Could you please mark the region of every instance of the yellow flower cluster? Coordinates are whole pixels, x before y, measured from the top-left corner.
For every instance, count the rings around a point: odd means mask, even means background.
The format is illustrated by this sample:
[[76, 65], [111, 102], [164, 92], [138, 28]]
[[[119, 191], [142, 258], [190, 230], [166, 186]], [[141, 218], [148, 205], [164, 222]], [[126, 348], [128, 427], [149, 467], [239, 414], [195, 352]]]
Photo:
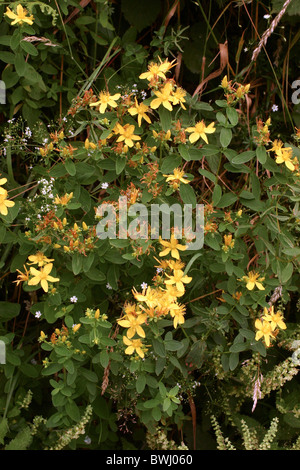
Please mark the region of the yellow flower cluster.
[[30, 266], [29, 272], [24, 264], [24, 273], [19, 270], [17, 270], [19, 273], [15, 282], [19, 285], [21, 281], [22, 282], [27, 282], [29, 286], [37, 286], [39, 283], [44, 291], [44, 292], [48, 292], [49, 288], [48, 282], [53, 283], [59, 281], [59, 278], [56, 278], [50, 275], [53, 268], [53, 259], [48, 259], [42, 252], [38, 252], [34, 255], [29, 255], [27, 265], [33, 265], [31, 264], [37, 265], [39, 269]]
[[184, 295], [185, 291], [185, 285], [191, 282], [192, 278], [186, 275], [183, 270], [185, 265], [180, 259], [179, 252], [186, 250], [186, 245], [181, 245], [176, 238], [172, 235], [170, 241], [160, 240], [163, 249], [159, 254], [160, 257], [164, 257], [170, 254], [172, 259], [166, 259], [159, 261], [158, 272], [163, 274], [155, 277], [156, 282], [153, 287], [149, 286], [145, 287], [140, 294], [135, 288], [132, 293], [137, 303], [126, 303], [123, 308], [124, 314], [118, 321], [119, 325], [127, 329], [126, 335], [123, 336], [123, 341], [126, 346], [125, 353], [131, 355], [135, 352], [140, 358], [144, 357], [147, 347], [143, 343], [142, 339], [146, 337], [145, 327], [147, 326], [149, 321], [158, 319], [170, 315], [173, 320], [173, 325], [175, 329], [185, 321], [184, 317], [186, 309], [185, 305], [179, 303], [178, 299]]
[[270, 345], [270, 340], [275, 338], [279, 331], [278, 328], [282, 329], [286, 329], [286, 325], [284, 321], [283, 315], [281, 311], [274, 312], [274, 308], [273, 306], [269, 308], [264, 307], [264, 313], [261, 319], [256, 319], [255, 323], [255, 327], [257, 331], [256, 333], [255, 340], [258, 341], [263, 338], [266, 345], [268, 348]]
[[224, 90], [225, 96], [227, 100], [227, 103], [230, 105], [237, 102], [241, 99], [245, 98], [245, 97], [249, 92], [250, 88], [250, 84], [244, 85], [237, 83], [232, 83], [232, 81], [228, 81], [227, 75], [226, 77], [225, 75], [221, 82], [221, 86]]
[[224, 245], [222, 246], [222, 250], [226, 253], [231, 249], [234, 247], [235, 242], [232, 237], [232, 234], [228, 234], [227, 236], [225, 233], [224, 238]]

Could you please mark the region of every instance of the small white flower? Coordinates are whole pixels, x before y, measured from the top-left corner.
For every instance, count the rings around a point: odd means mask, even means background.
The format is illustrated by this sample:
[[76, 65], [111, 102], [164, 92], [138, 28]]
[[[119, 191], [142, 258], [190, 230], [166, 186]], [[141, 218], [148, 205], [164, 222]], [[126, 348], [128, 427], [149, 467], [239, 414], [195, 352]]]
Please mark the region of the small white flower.
[[272, 16], [269, 14], [268, 14], [264, 15], [265, 20], [266, 19], [268, 19]]
[[157, 273], [158, 274], [162, 272], [164, 270], [162, 268], [158, 267], [156, 271]]
[[35, 318], [40, 318], [42, 314], [40, 311], [36, 311], [35, 314]]
[[91, 438], [88, 436], [86, 436], [84, 440], [85, 443], [89, 445], [90, 443], [91, 445]]
[[107, 189], [109, 187], [109, 183], [105, 182], [101, 184], [101, 188], [103, 189]]
[[144, 291], [145, 288], [146, 290], [148, 286], [146, 282], [143, 282], [141, 285], [141, 287]]
[[70, 302], [75, 303], [79, 300], [78, 299], [76, 296], [72, 296], [71, 298], [70, 296]]
[[278, 109], [278, 105], [274, 104], [272, 107], [272, 111], [274, 112], [278, 111], [279, 107]]
[[107, 289], [111, 290], [112, 288], [110, 284], [108, 283], [107, 282], [106, 287]]

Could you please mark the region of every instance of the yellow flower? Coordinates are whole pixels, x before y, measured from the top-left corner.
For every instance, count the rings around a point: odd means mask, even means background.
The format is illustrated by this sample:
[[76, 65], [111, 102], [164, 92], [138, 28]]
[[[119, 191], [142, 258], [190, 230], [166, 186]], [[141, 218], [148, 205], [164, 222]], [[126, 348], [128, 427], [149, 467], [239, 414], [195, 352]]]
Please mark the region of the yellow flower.
[[174, 261], [176, 260], [169, 260], [171, 261], [167, 261], [168, 266], [173, 270], [176, 269], [183, 269], [185, 267], [185, 263], [181, 262], [183, 261], [178, 260]]
[[135, 298], [138, 302], [145, 302], [149, 308], [153, 307], [157, 305], [157, 295], [156, 291], [149, 286], [145, 291], [141, 294], [136, 291], [136, 289], [133, 289], [133, 294]]
[[266, 345], [268, 348], [270, 345], [270, 338], [274, 338], [275, 337], [272, 331], [272, 329], [271, 324], [267, 321], [261, 321], [260, 319], [256, 319], [255, 324], [256, 329], [258, 330], [256, 334], [255, 339], [257, 341], [261, 338], [263, 337]]
[[165, 62], [160, 61], [161, 63], [159, 64], [152, 62], [148, 65], [148, 71], [143, 73], [138, 77], [141, 79], [146, 79], [149, 81], [156, 80], [160, 77], [164, 80], [166, 80], [165, 72], [166, 73], [176, 64], [173, 64], [174, 61], [170, 62], [167, 60], [163, 61]]
[[9, 18], [13, 20], [11, 24], [12, 25], [18, 24], [22, 25], [22, 23], [26, 23], [32, 26], [34, 18], [33, 15], [27, 17], [27, 10], [23, 8], [21, 4], [20, 3], [17, 7], [17, 13], [12, 12], [8, 6], [5, 15], [9, 17]]
[[[1, 185], [6, 184], [7, 180], [7, 178], [1, 178], [0, 181], [0, 186], [3, 186]], [[3, 188], [0, 188], [1, 189], [3, 190]]]
[[118, 122], [115, 132], [121, 136], [117, 139], [117, 143], [118, 142], [124, 141], [125, 143], [128, 147], [132, 147], [134, 146], [134, 142], [133, 141], [141, 140], [141, 138], [133, 133], [135, 129], [134, 125], [126, 124], [122, 127]]
[[108, 106], [110, 106], [114, 108], [118, 106], [116, 102], [121, 96], [120, 92], [113, 95], [110, 95], [110, 93], [105, 91], [101, 91], [99, 95], [99, 99], [97, 102], [91, 103], [90, 104], [91, 107], [95, 106], [99, 106], [99, 111], [102, 115], [106, 110]]
[[191, 143], [195, 143], [197, 141], [201, 138], [208, 144], [208, 140], [206, 134], [211, 134], [215, 132], [214, 122], [210, 123], [207, 127], [203, 120], [201, 121], [196, 123], [194, 127], [190, 127], [185, 130], [190, 133], [192, 134], [188, 137]]
[[282, 148], [277, 150], [276, 153], [276, 163], [278, 164], [285, 163], [286, 167], [291, 171], [295, 171], [295, 167], [292, 161], [292, 148], [288, 147], [289, 148]]
[[265, 278], [263, 277], [259, 278], [260, 274], [253, 271], [252, 271], [248, 273], [248, 276], [243, 276], [242, 278], [245, 282], [246, 280], [246, 288], [249, 290], [253, 290], [255, 286], [260, 290], [265, 290], [265, 289], [261, 283]]
[[85, 149], [88, 150], [91, 148], [91, 149], [95, 149], [97, 148], [96, 143], [95, 145], [92, 141], [91, 143], [88, 138], [85, 141]]
[[286, 325], [283, 320], [283, 315], [281, 311], [277, 311], [275, 314], [273, 305], [269, 310], [265, 307], [264, 310], [264, 314], [262, 318], [270, 323], [273, 331], [278, 327], [282, 329], [287, 329]]
[[173, 304], [169, 306], [170, 312], [170, 314], [173, 318], [173, 325], [175, 329], [176, 329], [178, 325], [183, 324], [185, 321], [184, 315], [185, 313], [185, 305]]
[[166, 181], [167, 182], [173, 182], [178, 187], [180, 183], [181, 182], [185, 184], [188, 184], [189, 182], [190, 181], [184, 178], [183, 177], [185, 172], [184, 171], [179, 169], [180, 168], [175, 168], [173, 171], [173, 175], [164, 175], [166, 174], [162, 175], [167, 178]]
[[25, 271], [24, 273], [17, 269], [18, 273], [17, 280], [13, 281], [14, 282], [18, 285], [17, 286], [21, 283], [19, 282], [24, 282], [28, 281], [29, 277], [29, 272], [26, 267], [27, 266], [23, 265]]
[[172, 95], [173, 99], [173, 104], [175, 105], [180, 104], [183, 109], [185, 110], [187, 108], [182, 104], [186, 102], [187, 101], [183, 98], [186, 96], [186, 91], [180, 87], [177, 87], [175, 93], [174, 91]]
[[30, 255], [28, 258], [28, 260], [32, 262], [28, 264], [38, 264], [39, 267], [44, 266], [44, 265], [49, 263], [52, 261], [54, 261], [54, 259], [48, 259], [42, 252], [38, 252], [34, 255]]
[[224, 252], [228, 252], [229, 248], [233, 248], [236, 241], [232, 240], [232, 234], [226, 235], [225, 233], [224, 238], [224, 244], [222, 248]]
[[73, 198], [73, 192], [69, 193], [71, 194], [66, 193], [64, 196], [60, 197], [56, 196], [54, 200], [54, 203], [60, 205], [67, 205], [69, 201]]
[[168, 82], [159, 90], [153, 92], [158, 97], [154, 99], [153, 99], [150, 105], [152, 109], [156, 109], [161, 105], [163, 105], [167, 110], [172, 111], [173, 108], [171, 103], [173, 102], [172, 89], [172, 83]]
[[78, 324], [73, 325], [72, 329], [74, 333], [75, 333], [80, 329], [81, 325], [80, 323]]
[[173, 234], [172, 233], [170, 241], [162, 240], [162, 238], [159, 239], [161, 245], [162, 245], [166, 248], [158, 254], [160, 255], [158, 256], [165, 256], [169, 254], [171, 251], [171, 256], [176, 259], [178, 260], [180, 259], [179, 252], [178, 250], [183, 251], [185, 251], [187, 247], [183, 245], [179, 244], [179, 240], [175, 238]]
[[0, 188], [1, 189], [0, 194], [0, 214], [6, 216], [8, 213], [8, 207], [12, 207], [16, 204], [13, 201], [7, 200], [7, 195], [8, 193], [6, 189]]
[[184, 284], [188, 284], [192, 281], [192, 277], [186, 275], [185, 276], [183, 271], [179, 269], [175, 269], [173, 272], [173, 275], [169, 276], [171, 275], [166, 274], [166, 275], [169, 279], [165, 281], [166, 286], [167, 285], [175, 285], [178, 291], [180, 292], [184, 292], [185, 288]]
[[136, 334], [141, 337], [145, 338], [145, 333], [141, 325], [145, 323], [147, 316], [146, 314], [139, 314], [138, 316], [130, 314], [129, 314], [123, 319], [121, 319], [117, 321], [119, 325], [125, 328], [128, 328], [127, 335], [129, 339], [133, 337]]
[[283, 142], [280, 140], [275, 139], [273, 143], [272, 149], [271, 147], [268, 151], [268, 152], [273, 151], [276, 153], [281, 150], [281, 149], [283, 146]]
[[139, 339], [135, 339], [131, 340], [125, 336], [123, 336], [123, 340], [124, 344], [128, 346], [125, 350], [125, 353], [129, 355], [133, 354], [136, 350], [136, 352], [141, 358], [144, 358], [144, 352], [142, 348], [143, 344], [141, 340]]
[[227, 75], [225, 76], [224, 77], [221, 82], [221, 87], [225, 89], [228, 87], [228, 82]]
[[140, 128], [141, 126], [142, 119], [146, 120], [150, 125], [151, 121], [149, 117], [146, 113], [149, 111], [149, 107], [142, 103], [139, 104], [136, 98], [135, 99], [135, 105], [129, 108], [128, 110], [129, 114], [133, 116], [137, 114], [138, 124]]
[[41, 342], [44, 341], [47, 337], [47, 335], [42, 331], [41, 330], [39, 340], [37, 341]]
[[51, 282], [57, 282], [60, 280], [57, 278], [55, 278], [49, 275], [53, 267], [53, 263], [50, 263], [38, 270], [32, 267], [30, 268], [30, 272], [34, 277], [28, 281], [28, 285], [36, 285], [40, 283], [41, 283], [41, 286], [45, 292], [48, 292], [48, 281]]

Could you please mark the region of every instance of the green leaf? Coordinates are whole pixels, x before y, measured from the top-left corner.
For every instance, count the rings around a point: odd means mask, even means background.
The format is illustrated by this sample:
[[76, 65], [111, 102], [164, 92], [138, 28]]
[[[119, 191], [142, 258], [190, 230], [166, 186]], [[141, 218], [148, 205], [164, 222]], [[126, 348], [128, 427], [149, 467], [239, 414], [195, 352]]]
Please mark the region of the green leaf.
[[74, 274], [74, 275], [78, 275], [81, 271], [82, 269], [83, 259], [83, 255], [78, 254], [80, 253], [74, 253], [72, 257], [72, 270]]
[[191, 160], [189, 152], [187, 146], [183, 144], [179, 144], [178, 149], [178, 150], [180, 154], [184, 160], [189, 161]]
[[15, 67], [16, 71], [19, 76], [20, 77], [24, 76], [27, 66], [24, 56], [22, 53], [17, 53], [15, 56]]
[[37, 49], [32, 43], [22, 40], [20, 43], [22, 49], [28, 54], [29, 54], [33, 56], [37, 56], [38, 55], [38, 51]]
[[157, 376], [162, 372], [166, 364], [166, 358], [164, 357], [158, 357], [155, 363], [155, 372]]
[[75, 176], [76, 172], [76, 167], [74, 162], [69, 158], [65, 161], [65, 163], [64, 165], [67, 171], [70, 175], [71, 176]]
[[181, 183], [180, 185], [179, 192], [181, 197], [184, 204], [191, 204], [196, 207], [197, 201], [196, 197], [193, 187], [188, 184]]
[[232, 132], [230, 128], [225, 128], [224, 126], [221, 130], [220, 135], [220, 142], [222, 146], [222, 147], [227, 148], [230, 143], [232, 139]]
[[7, 321], [15, 317], [20, 313], [21, 305], [5, 301], [0, 301], [0, 321]]
[[117, 175], [121, 174], [124, 169], [126, 165], [126, 158], [122, 157], [118, 157], [116, 160], [116, 173]]
[[0, 425], [0, 444], [4, 445], [4, 439], [9, 430], [7, 418], [1, 418]]
[[78, 407], [74, 401], [70, 399], [68, 399], [70, 400], [66, 403], [65, 408], [67, 414], [73, 421], [78, 422], [80, 421], [80, 412]]
[[160, 106], [159, 109], [159, 115], [161, 123], [162, 129], [166, 132], [171, 129], [172, 119], [172, 113], [168, 110], [162, 106]]
[[121, 8], [125, 18], [129, 23], [131, 25], [135, 27], [139, 32], [146, 28], [154, 23], [161, 9], [161, 0], [153, 0], [150, 2], [146, 0], [121, 0]]
[[250, 150], [248, 151], [243, 152], [232, 158], [231, 163], [234, 164], [242, 164], [247, 162], [254, 158], [257, 152]]
[[220, 199], [216, 206], [219, 208], [225, 208], [235, 203], [238, 198], [236, 194], [234, 193], [225, 193]]
[[104, 369], [105, 368], [108, 366], [109, 362], [109, 355], [107, 351], [106, 350], [102, 350], [104, 351], [101, 351], [100, 356], [100, 363]]
[[293, 265], [292, 263], [288, 263], [282, 271], [281, 274], [281, 281], [283, 284], [287, 283], [292, 276], [293, 272]]
[[154, 338], [153, 341], [153, 348], [155, 353], [159, 356], [163, 358], [167, 357], [166, 356], [166, 353], [164, 343], [160, 340]]
[[267, 152], [264, 146], [260, 146], [256, 148], [256, 155], [258, 160], [261, 164], [265, 164], [267, 160]]
[[168, 174], [172, 172], [175, 168], [179, 167], [182, 161], [182, 159], [180, 155], [176, 155], [172, 154], [163, 159], [163, 162], [161, 166], [161, 172], [164, 174]]
[[231, 125], [236, 126], [238, 124], [239, 118], [238, 112], [232, 107], [227, 107], [226, 109], [226, 113], [229, 120], [231, 124]]
[[141, 394], [143, 392], [146, 385], [146, 376], [142, 374], [143, 375], [139, 375], [136, 381], [136, 389], [139, 394]]
[[215, 207], [218, 204], [221, 198], [222, 194], [222, 189], [219, 184], [215, 185], [214, 190], [212, 196], [212, 203]]
[[239, 353], [237, 352], [232, 352], [229, 357], [229, 367], [232, 372], [238, 365], [239, 363]]

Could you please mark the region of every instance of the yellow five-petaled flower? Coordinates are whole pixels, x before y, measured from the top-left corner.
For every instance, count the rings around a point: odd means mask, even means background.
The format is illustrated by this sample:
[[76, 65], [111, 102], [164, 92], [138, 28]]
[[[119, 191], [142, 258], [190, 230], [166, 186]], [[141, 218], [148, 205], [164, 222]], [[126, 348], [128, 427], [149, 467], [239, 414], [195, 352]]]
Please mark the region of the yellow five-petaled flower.
[[189, 182], [190, 181], [183, 177], [185, 173], [184, 171], [179, 169], [180, 168], [175, 168], [173, 171], [173, 175], [169, 175], [165, 174], [162, 176], [166, 177], [166, 182], [171, 182], [172, 185], [175, 185], [175, 187], [178, 187], [180, 183], [181, 182], [185, 184], [188, 184]]
[[34, 276], [28, 281], [28, 285], [34, 286], [40, 283], [42, 287], [45, 292], [48, 292], [48, 281], [52, 283], [54, 282], [58, 282], [60, 278], [55, 278], [52, 276], [50, 276], [50, 272], [52, 271], [53, 265], [54, 264], [50, 263], [40, 268], [42, 269], [38, 270], [36, 268], [30, 267], [30, 274]]
[[7, 196], [8, 192], [4, 188], [0, 188], [0, 214], [6, 216], [8, 213], [8, 207], [12, 207], [16, 204], [14, 202], [7, 199]]
[[263, 337], [266, 345], [268, 348], [270, 345], [270, 338], [274, 338], [275, 336], [273, 332], [271, 324], [267, 321], [265, 320], [261, 321], [260, 319], [256, 319], [255, 324], [257, 331], [255, 338], [256, 341]]
[[211, 134], [215, 132], [216, 130], [214, 126], [214, 122], [210, 123], [207, 127], [205, 124], [203, 120], [201, 121], [196, 123], [194, 127], [189, 127], [185, 130], [190, 133], [192, 134], [188, 137], [191, 143], [195, 143], [197, 141], [201, 138], [208, 144], [208, 140], [206, 134]]
[[34, 19], [33, 15], [27, 16], [27, 9], [23, 8], [21, 4], [19, 4], [16, 9], [17, 13], [15, 13], [7, 7], [5, 14], [9, 18], [13, 20], [11, 24], [12, 25], [18, 24], [22, 25], [24, 23], [31, 25], [33, 24]]
[[120, 92], [113, 95], [110, 95], [110, 93], [105, 91], [101, 91], [99, 95], [99, 100], [90, 104], [91, 107], [95, 107], [99, 106], [99, 111], [102, 115], [106, 110], [108, 106], [110, 106], [114, 108], [118, 106], [116, 102], [121, 96]]
[[127, 333], [127, 337], [130, 339], [136, 334], [141, 337], [145, 338], [145, 333], [141, 325], [145, 323], [147, 316], [146, 314], [133, 315], [129, 313], [126, 317], [119, 320], [118, 319], [118, 324], [124, 328], [128, 328]]
[[159, 253], [159, 256], [165, 256], [169, 254], [171, 251], [171, 256], [179, 261], [180, 257], [179, 252], [178, 250], [182, 251], [186, 251], [187, 246], [183, 245], [180, 244], [173, 234], [172, 233], [170, 240], [171, 241], [164, 240], [160, 237], [159, 241], [161, 242], [159, 243], [165, 247], [165, 249]]
[[255, 286], [260, 290], [265, 290], [264, 286], [262, 284], [265, 278], [264, 277], [260, 277], [259, 278], [260, 274], [253, 271], [252, 271], [248, 273], [248, 276], [243, 276], [242, 279], [243, 280], [246, 282], [246, 288], [249, 290], [253, 290]]
[[133, 147], [134, 145], [134, 141], [141, 140], [141, 137], [138, 136], [134, 134], [135, 129], [134, 125], [126, 124], [122, 127], [119, 123], [116, 125], [116, 129], [115, 132], [120, 135], [117, 140], [117, 142], [122, 142], [123, 140], [125, 144], [129, 147]]
[[137, 115], [138, 123], [139, 127], [141, 127], [141, 125], [142, 119], [143, 119], [150, 124], [152, 122], [151, 121], [149, 117], [146, 113], [149, 112], [149, 107], [143, 103], [138, 103], [137, 99], [135, 97], [135, 105], [129, 108], [128, 110], [129, 114], [131, 114], [133, 116]]
[[48, 259], [42, 252], [38, 252], [34, 255], [32, 255], [28, 256], [28, 260], [32, 263], [27, 263], [30, 264], [38, 264], [39, 267], [41, 267], [51, 262], [52, 261], [54, 261], [54, 259]]
[[264, 308], [264, 311], [263, 320], [270, 322], [273, 331], [274, 330], [278, 327], [281, 329], [285, 329], [287, 328], [285, 322], [282, 320], [284, 319], [283, 315], [281, 311], [274, 312], [274, 308], [273, 305], [270, 309]]
[[173, 269], [173, 275], [170, 275], [166, 274], [166, 276], [170, 279], [165, 280], [165, 284], [168, 285], [172, 285], [174, 284], [179, 292], [184, 292], [185, 290], [184, 284], [188, 284], [192, 281], [192, 277], [185, 275], [183, 271], [179, 269], [175, 269], [174, 271]]
[[123, 336], [123, 341], [126, 346], [127, 344], [127, 348], [125, 349], [125, 353], [129, 355], [133, 354], [136, 350], [136, 353], [142, 358], [144, 358], [143, 344], [141, 339], [130, 339], [126, 336]]

